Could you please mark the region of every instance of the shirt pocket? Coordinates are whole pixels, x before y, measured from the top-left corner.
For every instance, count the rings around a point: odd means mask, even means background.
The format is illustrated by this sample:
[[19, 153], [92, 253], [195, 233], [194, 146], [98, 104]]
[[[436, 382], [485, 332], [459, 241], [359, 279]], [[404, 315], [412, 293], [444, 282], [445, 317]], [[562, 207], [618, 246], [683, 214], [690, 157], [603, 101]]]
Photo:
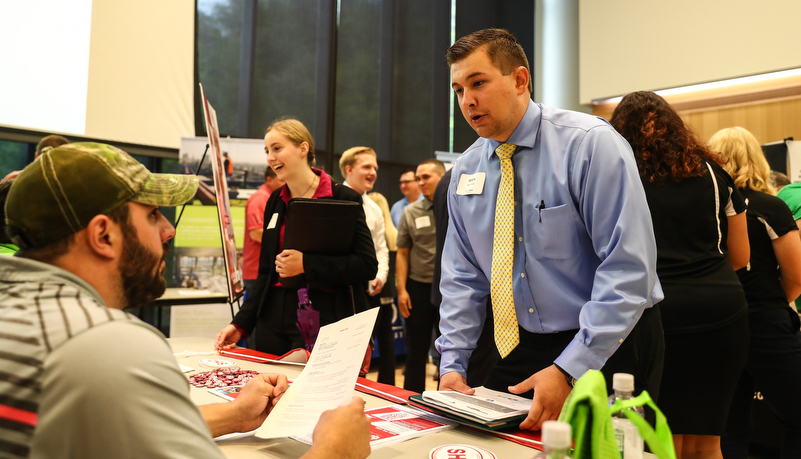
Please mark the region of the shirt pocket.
[[539, 260], [564, 260], [572, 258], [579, 252], [580, 247], [576, 232], [575, 213], [571, 205], [564, 204], [554, 207], [537, 209], [529, 214], [527, 233], [533, 234], [533, 245], [535, 257]]

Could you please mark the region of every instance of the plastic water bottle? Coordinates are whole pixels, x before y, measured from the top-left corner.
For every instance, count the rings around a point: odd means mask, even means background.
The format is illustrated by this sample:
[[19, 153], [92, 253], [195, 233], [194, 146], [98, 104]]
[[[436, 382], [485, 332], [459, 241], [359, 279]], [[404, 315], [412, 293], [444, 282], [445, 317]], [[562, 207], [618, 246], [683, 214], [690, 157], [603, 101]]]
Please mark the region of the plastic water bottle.
[[[643, 459], [644, 442], [638, 431], [637, 427], [628, 419], [623, 410], [611, 413], [612, 423], [622, 459]], [[634, 379], [633, 375], [624, 373], [617, 373], [613, 375], [613, 388], [614, 392], [609, 398], [609, 405], [614, 404], [618, 399], [625, 400], [633, 398], [634, 384]], [[644, 409], [641, 407], [632, 407], [627, 409], [637, 413], [640, 417], [644, 417]]]
[[569, 459], [572, 457], [569, 454], [572, 442], [571, 437], [571, 425], [567, 423], [558, 421], [545, 421], [542, 426], [541, 437], [544, 447], [543, 454], [537, 456], [537, 459]]

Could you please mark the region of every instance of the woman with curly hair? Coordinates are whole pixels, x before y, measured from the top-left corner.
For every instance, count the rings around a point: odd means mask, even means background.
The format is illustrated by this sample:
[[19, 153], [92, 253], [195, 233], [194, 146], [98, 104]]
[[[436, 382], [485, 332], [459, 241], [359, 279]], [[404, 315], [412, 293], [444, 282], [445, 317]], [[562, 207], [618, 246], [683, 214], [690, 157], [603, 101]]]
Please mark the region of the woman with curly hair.
[[611, 124], [632, 146], [651, 212], [657, 246], [657, 272], [666, 297], [660, 304], [665, 336], [665, 358], [659, 403], [672, 429], [677, 458], [721, 458], [720, 437], [724, 432], [729, 407], [737, 380], [745, 365], [748, 341], [747, 302], [735, 270], [745, 267], [750, 256], [744, 203], [731, 178], [720, 165], [725, 161], [700, 142], [666, 101], [652, 92], [635, 92], [624, 97], [613, 113]]
[[801, 458], [801, 418], [797, 415], [801, 408], [801, 335], [798, 313], [787, 304], [801, 295], [801, 241], [793, 214], [785, 202], [776, 197], [769, 180], [770, 168], [757, 140], [749, 131], [740, 127], [732, 127], [716, 132], [709, 141], [710, 148], [729, 158], [725, 167], [748, 204], [747, 221], [751, 255], [748, 267], [737, 272], [748, 300], [748, 315], [750, 331], [750, 342], [747, 362], [736, 389], [729, 412], [727, 426], [721, 445], [727, 459], [747, 458], [751, 424], [751, 406], [756, 390], [760, 391], [765, 401], [784, 426], [784, 438], [781, 448], [781, 458]]

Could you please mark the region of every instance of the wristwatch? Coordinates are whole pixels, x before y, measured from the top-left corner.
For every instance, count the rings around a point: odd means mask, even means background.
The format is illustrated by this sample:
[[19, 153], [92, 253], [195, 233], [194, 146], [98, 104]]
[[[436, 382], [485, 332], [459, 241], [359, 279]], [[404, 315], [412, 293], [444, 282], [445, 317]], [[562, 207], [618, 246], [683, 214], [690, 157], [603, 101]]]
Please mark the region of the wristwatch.
[[565, 370], [558, 365], [554, 364], [555, 367], [561, 371], [564, 375], [567, 383], [569, 387], [573, 388], [577, 380], [577, 379], [573, 377]]

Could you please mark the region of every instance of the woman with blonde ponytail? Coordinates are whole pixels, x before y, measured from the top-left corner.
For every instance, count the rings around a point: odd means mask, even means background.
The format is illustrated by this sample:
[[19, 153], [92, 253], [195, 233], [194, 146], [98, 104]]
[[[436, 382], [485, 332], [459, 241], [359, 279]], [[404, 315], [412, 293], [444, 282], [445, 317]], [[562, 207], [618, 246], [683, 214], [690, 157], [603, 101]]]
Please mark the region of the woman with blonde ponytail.
[[710, 149], [724, 155], [729, 160], [724, 166], [748, 204], [746, 214], [751, 253], [749, 265], [737, 272], [747, 297], [750, 338], [747, 361], [732, 399], [726, 428], [721, 442], [724, 458], [747, 458], [751, 417], [751, 404], [756, 390], [760, 391], [764, 400], [784, 426], [784, 440], [781, 446], [781, 457], [801, 457], [801, 396], [797, 388], [801, 385], [801, 334], [798, 314], [787, 304], [801, 295], [801, 241], [792, 212], [782, 200], [774, 196], [774, 191], [769, 181], [770, 169], [759, 144], [754, 136], [744, 128], [734, 127], [718, 131], [709, 141]]

